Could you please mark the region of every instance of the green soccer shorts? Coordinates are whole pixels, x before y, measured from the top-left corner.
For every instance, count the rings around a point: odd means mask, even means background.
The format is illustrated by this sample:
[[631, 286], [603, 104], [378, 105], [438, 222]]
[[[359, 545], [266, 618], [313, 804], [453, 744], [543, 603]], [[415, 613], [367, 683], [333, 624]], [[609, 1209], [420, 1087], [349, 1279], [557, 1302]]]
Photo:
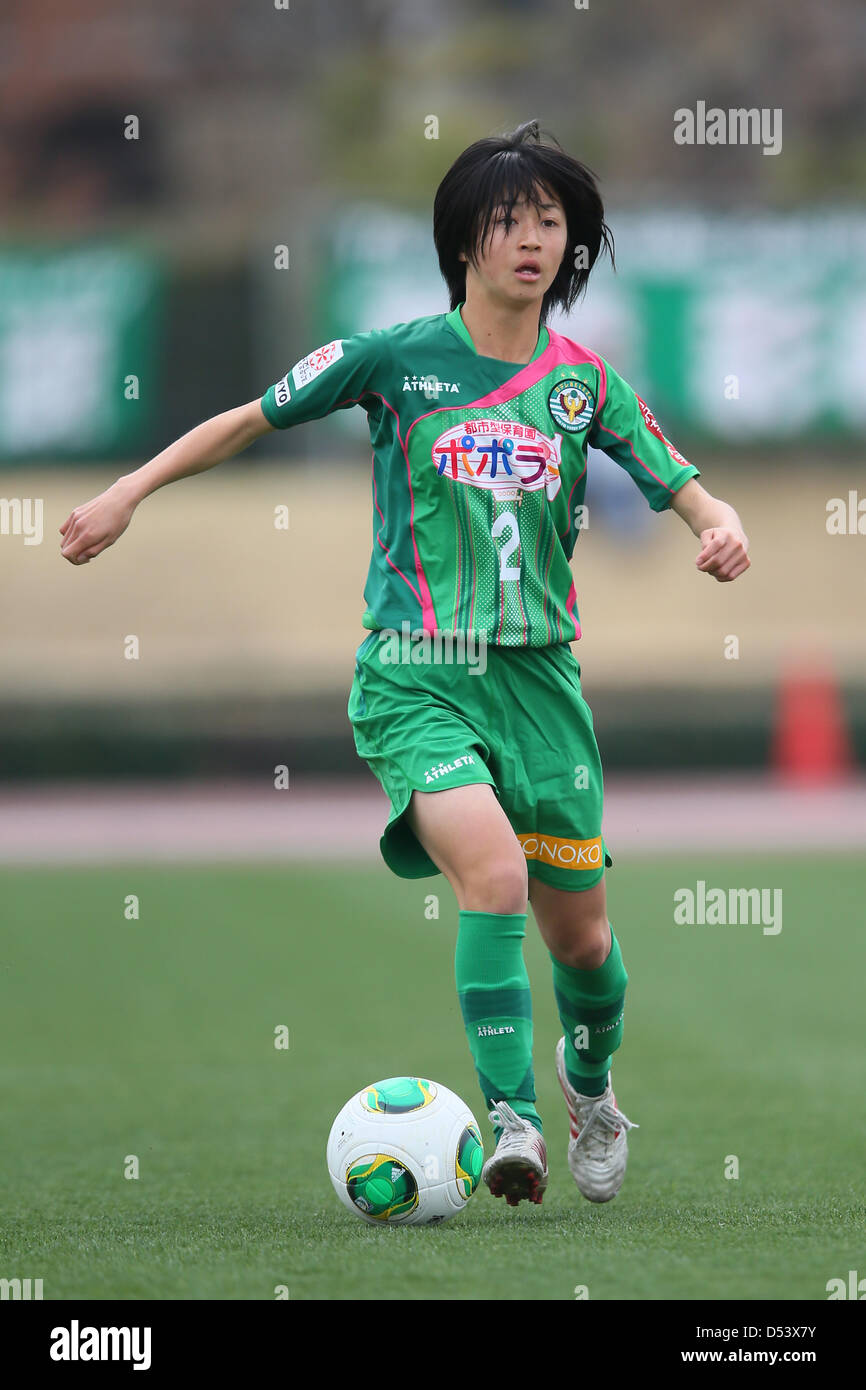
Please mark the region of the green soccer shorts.
[[407, 641], [395, 657], [395, 641], [384, 632], [371, 632], [358, 648], [348, 710], [358, 754], [370, 767], [391, 800], [391, 812], [379, 845], [386, 865], [401, 878], [422, 878], [440, 873], [404, 817], [414, 790], [428, 792], [476, 783], [490, 783], [523, 849], [529, 875], [557, 888], [581, 892], [596, 885], [613, 862], [602, 837], [603, 777], [591, 712], [581, 693], [580, 667], [567, 642], [543, 647], [488, 646], [475, 651], [474, 660], [413, 663]]

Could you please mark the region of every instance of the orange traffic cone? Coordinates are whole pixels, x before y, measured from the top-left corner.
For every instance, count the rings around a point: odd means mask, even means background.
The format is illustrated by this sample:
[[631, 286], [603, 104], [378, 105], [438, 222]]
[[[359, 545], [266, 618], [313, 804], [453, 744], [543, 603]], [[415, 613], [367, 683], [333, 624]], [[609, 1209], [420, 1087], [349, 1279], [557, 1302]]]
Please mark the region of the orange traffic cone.
[[776, 710], [771, 762], [774, 771], [787, 782], [814, 785], [842, 780], [850, 774], [854, 765], [853, 751], [838, 684], [829, 666], [811, 656], [806, 670], [800, 662], [784, 674], [781, 680]]

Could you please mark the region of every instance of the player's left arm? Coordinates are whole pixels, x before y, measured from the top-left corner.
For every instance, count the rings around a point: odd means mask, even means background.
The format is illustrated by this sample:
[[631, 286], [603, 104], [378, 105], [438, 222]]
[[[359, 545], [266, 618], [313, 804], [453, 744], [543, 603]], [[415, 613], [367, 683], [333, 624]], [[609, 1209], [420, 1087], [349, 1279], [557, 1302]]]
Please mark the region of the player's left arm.
[[684, 519], [702, 544], [696, 563], [698, 569], [710, 574], [720, 582], [730, 582], [751, 565], [747, 555], [749, 543], [737, 513], [727, 503], [710, 495], [696, 480], [700, 470], [680, 453], [664, 434], [653, 412], [647, 404], [607, 361], [599, 359], [604, 367], [602, 401], [593, 418], [587, 443], [601, 449], [618, 464], [628, 471], [654, 510], [659, 512], [671, 507]]
[[751, 566], [748, 556], [749, 543], [738, 514], [729, 504], [711, 495], [692, 476], [672, 496], [670, 506], [689, 526], [701, 543], [702, 548], [696, 560], [697, 569], [712, 575], [720, 582], [730, 582]]

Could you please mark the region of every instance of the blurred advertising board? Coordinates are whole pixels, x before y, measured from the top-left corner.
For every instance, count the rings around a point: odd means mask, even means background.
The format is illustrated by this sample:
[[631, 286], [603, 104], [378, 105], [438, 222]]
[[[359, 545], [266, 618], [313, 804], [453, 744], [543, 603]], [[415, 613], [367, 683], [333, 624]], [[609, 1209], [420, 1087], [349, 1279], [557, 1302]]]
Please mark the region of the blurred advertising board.
[[29, 248], [0, 245], [0, 461], [51, 459], [96, 459], [135, 451], [160, 403], [156, 371], [160, 356], [164, 271], [156, 257], [121, 245], [92, 245]]
[[[617, 273], [603, 260], [593, 271], [586, 294], [569, 317], [552, 315], [549, 326], [602, 354], [650, 403], [671, 438], [679, 432], [720, 444], [787, 445], [798, 439], [852, 441], [866, 429], [866, 216], [858, 213], [809, 211], [785, 216], [716, 215], [685, 209], [609, 215], [616, 240]], [[447, 293], [438, 269], [428, 220], [383, 206], [363, 204], [341, 210], [323, 244], [324, 270], [315, 318], [324, 340], [448, 310]], [[364, 433], [360, 412], [340, 412], [338, 426], [353, 433]]]

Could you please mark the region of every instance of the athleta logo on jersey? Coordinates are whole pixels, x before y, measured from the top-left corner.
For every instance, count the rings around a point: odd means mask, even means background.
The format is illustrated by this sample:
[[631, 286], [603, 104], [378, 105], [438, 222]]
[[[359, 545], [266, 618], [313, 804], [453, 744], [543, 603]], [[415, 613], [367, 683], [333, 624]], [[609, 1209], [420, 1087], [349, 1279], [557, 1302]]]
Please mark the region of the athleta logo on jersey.
[[436, 397], [443, 393], [460, 393], [460, 383], [438, 381], [435, 375], [421, 376], [413, 375], [410, 380], [409, 374], [405, 374], [402, 391], [419, 391], [430, 397]]
[[532, 426], [506, 420], [476, 419], [453, 426], [437, 438], [433, 444], [431, 457], [439, 475], [446, 475], [454, 481], [489, 490], [502, 497], [514, 497], [515, 489], [534, 490], [544, 487], [549, 499], [555, 497], [560, 488], [560, 476], [562, 435], [549, 437]]
[[292, 369], [292, 377], [297, 389], [300, 389], [314, 379], [343, 356], [343, 340], [336, 340], [321, 347], [298, 362]]
[[589, 426], [596, 404], [595, 397], [586, 385], [577, 378], [566, 378], [556, 383], [549, 394], [548, 407], [555, 422], [568, 433], [577, 433]]

